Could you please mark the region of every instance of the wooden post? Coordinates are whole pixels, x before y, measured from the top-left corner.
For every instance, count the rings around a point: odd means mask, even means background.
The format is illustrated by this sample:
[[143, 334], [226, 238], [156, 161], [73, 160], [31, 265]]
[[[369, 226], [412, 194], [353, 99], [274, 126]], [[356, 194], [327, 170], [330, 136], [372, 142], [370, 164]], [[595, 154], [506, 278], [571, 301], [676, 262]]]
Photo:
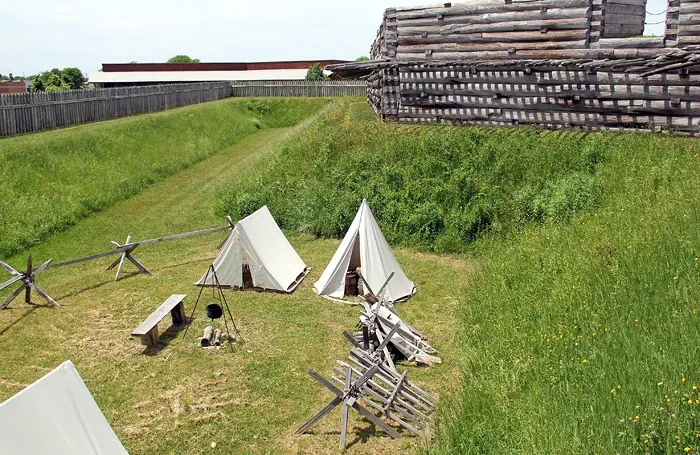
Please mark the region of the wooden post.
[[171, 312], [171, 316], [173, 325], [183, 325], [186, 321], [186, 317], [184, 307], [184, 303], [180, 302]]
[[[118, 281], [123, 265], [127, 255], [127, 251], [126, 251], [121, 255], [115, 278], [115, 281]], [[130, 244], [131, 236], [132, 235], [128, 235], [125, 244], [125, 246]]]
[[146, 335], [141, 338], [143, 344], [150, 348], [158, 344], [159, 334], [157, 325], [155, 325]]
[[[32, 263], [32, 255], [29, 255], [27, 265], [27, 269], [26, 276], [31, 277], [33, 272]], [[25, 293], [25, 303], [29, 304], [30, 302], [31, 304], [31, 287], [27, 286]]]

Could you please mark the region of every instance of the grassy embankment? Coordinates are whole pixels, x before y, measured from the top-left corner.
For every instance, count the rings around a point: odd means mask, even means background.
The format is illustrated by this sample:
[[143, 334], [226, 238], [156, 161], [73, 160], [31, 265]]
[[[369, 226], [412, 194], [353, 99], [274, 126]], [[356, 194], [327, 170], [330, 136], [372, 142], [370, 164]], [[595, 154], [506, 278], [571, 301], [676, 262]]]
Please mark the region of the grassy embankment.
[[[394, 243], [439, 252], [467, 253], [477, 268], [458, 304], [460, 385], [450, 400], [442, 400], [438, 436], [425, 450], [432, 454], [520, 453], [535, 454], [698, 453], [700, 445], [698, 374], [700, 326], [700, 247], [699, 144], [696, 140], [644, 135], [590, 134], [463, 128], [386, 125], [352, 112], [363, 107], [338, 108], [318, 122], [313, 129], [291, 141], [265, 168], [223, 192], [219, 211], [241, 216], [266, 203], [284, 227], [321, 236], [339, 236], [350, 222], [362, 197], [367, 198], [386, 236]], [[464, 272], [456, 269], [450, 278], [455, 280]]]
[[238, 142], [261, 129], [291, 126], [315, 112], [329, 100], [323, 99], [249, 101], [238, 99], [228, 99], [164, 112], [4, 139], [0, 140], [0, 257], [5, 257], [36, 244], [74, 224], [79, 220], [139, 193], [149, 185], [205, 159]]

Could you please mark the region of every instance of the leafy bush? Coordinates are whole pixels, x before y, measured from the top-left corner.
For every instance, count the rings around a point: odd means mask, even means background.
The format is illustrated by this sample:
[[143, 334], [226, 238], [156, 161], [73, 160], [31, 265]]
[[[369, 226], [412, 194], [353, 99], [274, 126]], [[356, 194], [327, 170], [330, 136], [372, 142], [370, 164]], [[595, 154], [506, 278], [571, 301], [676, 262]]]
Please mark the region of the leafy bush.
[[259, 114], [265, 114], [269, 112], [270, 108], [267, 102], [260, 100], [251, 100], [246, 103], [248, 110], [252, 111]]

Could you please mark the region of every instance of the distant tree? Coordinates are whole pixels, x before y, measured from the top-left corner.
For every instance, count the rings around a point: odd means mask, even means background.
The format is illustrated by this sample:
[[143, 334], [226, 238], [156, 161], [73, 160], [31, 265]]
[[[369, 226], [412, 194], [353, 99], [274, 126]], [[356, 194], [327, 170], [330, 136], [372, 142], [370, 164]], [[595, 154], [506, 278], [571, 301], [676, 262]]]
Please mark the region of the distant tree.
[[61, 70], [55, 68], [50, 71], [43, 72], [30, 78], [33, 79], [31, 91], [35, 92], [50, 91], [58, 91], [76, 89], [84, 89], [88, 78], [77, 68], [68, 67]]
[[369, 61], [369, 57], [367, 56], [361, 56], [354, 61], [357, 62], [364, 62]]
[[194, 59], [186, 55], [176, 55], [168, 60], [167, 62], [170, 63], [200, 63], [200, 59]]
[[306, 75], [306, 80], [311, 81], [322, 81], [328, 79], [319, 63], [318, 63], [309, 68]]
[[44, 92], [45, 90], [45, 85], [41, 76], [42, 75], [38, 75], [38, 76], [34, 78], [32, 83], [31, 90], [33, 92]]
[[69, 85], [71, 89], [75, 90], [83, 88], [87, 82], [87, 79], [83, 73], [78, 68], [72, 67], [64, 68], [61, 72], [61, 77], [62, 81]]

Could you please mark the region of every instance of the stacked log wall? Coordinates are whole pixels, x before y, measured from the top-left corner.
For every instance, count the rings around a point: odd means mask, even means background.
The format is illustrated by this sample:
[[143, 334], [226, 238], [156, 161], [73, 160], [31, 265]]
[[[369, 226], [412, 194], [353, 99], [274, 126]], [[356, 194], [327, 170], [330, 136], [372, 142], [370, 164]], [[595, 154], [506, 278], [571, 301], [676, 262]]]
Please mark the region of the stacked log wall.
[[409, 60], [421, 58], [428, 60], [437, 60], [447, 58], [481, 58], [487, 53], [501, 53], [506, 59], [521, 51], [536, 51], [582, 49], [588, 48], [591, 29], [592, 3], [604, 0], [557, 0], [539, 1], [507, 2], [502, 1], [456, 4], [447, 4], [441, 7], [395, 8], [396, 28], [398, 36], [397, 60]]
[[534, 125], [547, 128], [583, 130], [641, 130], [693, 135], [700, 134], [700, 0], [669, 0], [664, 37], [640, 37], [645, 26], [646, 0], [569, 0], [489, 1], [469, 4], [445, 4], [432, 7], [407, 7], [387, 10], [373, 49], [373, 58], [388, 63], [375, 69], [370, 77], [370, 101], [378, 115], [404, 123], [472, 124], [502, 126]]
[[699, 132], [700, 110], [700, 73], [691, 74], [667, 73], [645, 76], [612, 69], [594, 72], [576, 68], [517, 67], [494, 64], [491, 69], [479, 69], [462, 66], [425, 67], [420, 65], [404, 65], [400, 67], [400, 86], [401, 94], [398, 121], [404, 123], [472, 124], [499, 126], [515, 126], [534, 125], [550, 129], [666, 131], [694, 135]]
[[668, 0], [667, 12], [666, 13], [665, 33], [664, 38], [666, 47], [676, 47], [678, 44], [678, 34], [680, 22], [680, 8], [681, 0]]
[[[690, 46], [695, 46], [700, 45], [700, 0], [672, 0], [669, 4], [669, 11], [667, 14], [671, 15], [671, 10], [677, 8], [670, 5], [678, 3], [677, 9], [678, 9], [677, 17], [677, 45], [682, 48]], [[668, 24], [669, 19], [666, 20]]]

